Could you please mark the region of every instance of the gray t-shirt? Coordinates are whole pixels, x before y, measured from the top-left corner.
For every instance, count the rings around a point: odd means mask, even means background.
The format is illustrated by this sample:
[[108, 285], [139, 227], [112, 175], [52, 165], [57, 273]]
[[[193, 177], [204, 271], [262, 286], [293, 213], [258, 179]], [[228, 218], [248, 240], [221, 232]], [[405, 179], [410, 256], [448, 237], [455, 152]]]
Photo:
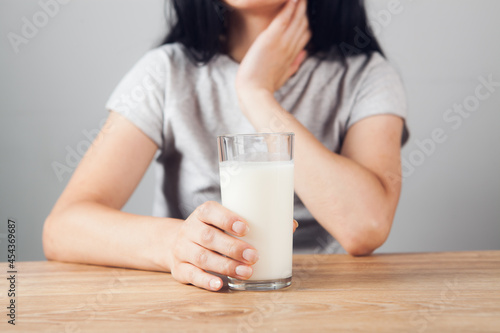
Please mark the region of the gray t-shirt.
[[[198, 66], [191, 62], [180, 44], [168, 44], [150, 51], [134, 66], [117, 87], [105, 107], [124, 115], [156, 143], [159, 149], [155, 162], [156, 184], [153, 212], [153, 216], [180, 218], [185, 219], [199, 205], [208, 200], [221, 201], [220, 194], [216, 137], [223, 134], [240, 133], [254, 133], [255, 130], [240, 110], [234, 84], [239, 64], [226, 55], [219, 55], [206, 65]], [[296, 74], [287, 81], [275, 94], [277, 101], [292, 114], [330, 150], [339, 153], [348, 129], [359, 120], [376, 114], [393, 114], [405, 118], [407, 109], [404, 90], [399, 75], [380, 54], [351, 56], [345, 59], [336, 51], [322, 57], [313, 56], [306, 59]], [[301, 223], [294, 236], [294, 248], [296, 253], [316, 252], [321, 253], [341, 252], [342, 248], [315, 220], [296, 195], [293, 216]]]

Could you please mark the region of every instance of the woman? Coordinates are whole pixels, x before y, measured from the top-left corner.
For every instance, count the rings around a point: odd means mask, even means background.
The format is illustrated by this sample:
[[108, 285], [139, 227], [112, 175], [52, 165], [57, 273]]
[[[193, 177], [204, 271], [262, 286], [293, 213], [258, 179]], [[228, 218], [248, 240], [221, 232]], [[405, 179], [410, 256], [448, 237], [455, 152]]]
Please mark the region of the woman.
[[[208, 0], [174, 0], [176, 21], [164, 45], [148, 53], [126, 76], [108, 101], [109, 119], [82, 161], [45, 223], [43, 240], [45, 253], [49, 259], [170, 272], [178, 281], [214, 291], [221, 289], [222, 280], [208, 271], [243, 279], [249, 278], [259, 255], [252, 246], [231, 235], [243, 236], [249, 229], [246, 221], [219, 204], [218, 170], [215, 137], [220, 134], [262, 131], [287, 131], [296, 134], [295, 167], [295, 216], [302, 224], [293, 237], [296, 251], [309, 252], [320, 250], [328, 253], [337, 240], [347, 252], [354, 255], [367, 255], [383, 244], [389, 233], [400, 193], [400, 145], [404, 135], [405, 98], [399, 77], [384, 59], [375, 38], [368, 38], [366, 16], [361, 2], [337, 0], [225, 0], [224, 4]], [[154, 207], [154, 217], [129, 214], [120, 211], [136, 187], [154, 157], [158, 179]]]

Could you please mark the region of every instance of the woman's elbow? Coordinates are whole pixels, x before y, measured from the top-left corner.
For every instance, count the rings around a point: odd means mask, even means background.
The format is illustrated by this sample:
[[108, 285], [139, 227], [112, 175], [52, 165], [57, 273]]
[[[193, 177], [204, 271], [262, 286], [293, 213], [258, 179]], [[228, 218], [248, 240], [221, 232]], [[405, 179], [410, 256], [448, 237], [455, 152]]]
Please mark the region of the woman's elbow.
[[392, 222], [383, 221], [379, 222], [375, 221], [364, 227], [363, 230], [352, 231], [349, 235], [345, 236], [341, 244], [347, 253], [353, 256], [366, 256], [371, 254], [378, 248], [384, 244], [389, 234]]
[[46, 219], [44, 223], [43, 231], [42, 236], [42, 240], [43, 248], [45, 256], [48, 260], [57, 260], [57, 252], [55, 248], [56, 243], [55, 236], [55, 216], [49, 215]]

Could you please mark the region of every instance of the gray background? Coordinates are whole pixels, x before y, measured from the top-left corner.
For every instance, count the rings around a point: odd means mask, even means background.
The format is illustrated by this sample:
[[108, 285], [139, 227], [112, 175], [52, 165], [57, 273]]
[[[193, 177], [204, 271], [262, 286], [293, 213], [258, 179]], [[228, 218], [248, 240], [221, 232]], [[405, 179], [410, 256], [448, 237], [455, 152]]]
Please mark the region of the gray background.
[[[413, 171], [406, 170], [401, 200], [390, 238], [377, 252], [445, 251], [500, 249], [500, 130], [500, 87], [455, 129], [443, 119], [446, 110], [474, 95], [479, 76], [493, 75], [493, 81], [500, 82], [500, 45], [498, 41], [500, 2], [493, 0], [400, 0], [401, 12], [389, 15], [390, 0], [368, 0], [369, 12], [388, 57], [402, 75], [408, 93], [410, 112], [408, 122], [412, 135], [402, 154], [403, 159], [417, 163]], [[15, 218], [18, 224], [19, 260], [43, 260], [41, 233], [44, 220], [69, 179], [71, 172], [63, 173], [60, 180], [52, 167], [54, 162], [64, 164], [69, 151], [85, 150], [88, 139], [107, 115], [103, 104], [126, 71], [149, 49], [158, 43], [165, 32], [162, 0], [74, 0], [61, 6], [39, 31], [15, 52], [7, 37], [10, 32], [22, 35], [23, 17], [32, 22], [42, 9], [38, 0], [0, 0], [0, 236], [1, 260], [6, 261], [5, 232], [8, 217]], [[125, 209], [140, 214], [150, 214], [154, 181], [150, 169]], [[446, 133], [447, 141], [437, 144], [433, 153], [425, 156], [416, 143], [431, 137], [432, 131], [439, 127]]]

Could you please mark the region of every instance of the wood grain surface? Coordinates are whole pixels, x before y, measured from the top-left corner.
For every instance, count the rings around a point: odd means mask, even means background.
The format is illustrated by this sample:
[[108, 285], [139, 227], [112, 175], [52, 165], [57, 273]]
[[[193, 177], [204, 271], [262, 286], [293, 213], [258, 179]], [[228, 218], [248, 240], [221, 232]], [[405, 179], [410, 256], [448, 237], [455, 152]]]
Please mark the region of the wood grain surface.
[[178, 283], [167, 273], [152, 272], [55, 262], [18, 262], [16, 326], [8, 325], [6, 316], [7, 286], [4, 278], [1, 285], [2, 311], [1, 332], [259, 332], [320, 332], [324, 331], [407, 332], [500, 332], [500, 251], [411, 254], [383, 254], [357, 258], [346, 255], [294, 255], [294, 274], [292, 286], [282, 291], [254, 292], [231, 291], [226, 288], [220, 292], [210, 292]]

